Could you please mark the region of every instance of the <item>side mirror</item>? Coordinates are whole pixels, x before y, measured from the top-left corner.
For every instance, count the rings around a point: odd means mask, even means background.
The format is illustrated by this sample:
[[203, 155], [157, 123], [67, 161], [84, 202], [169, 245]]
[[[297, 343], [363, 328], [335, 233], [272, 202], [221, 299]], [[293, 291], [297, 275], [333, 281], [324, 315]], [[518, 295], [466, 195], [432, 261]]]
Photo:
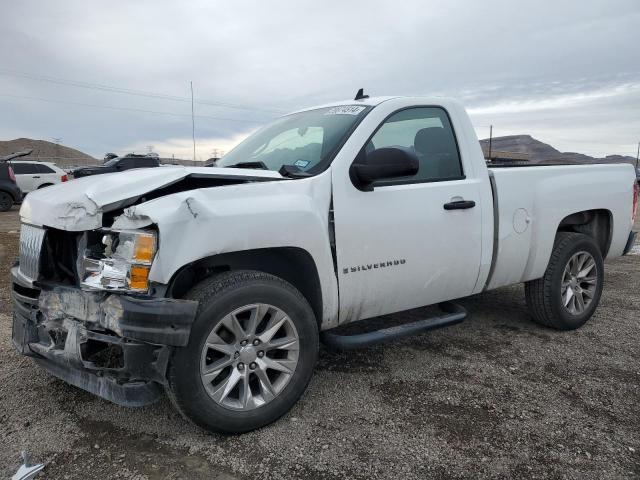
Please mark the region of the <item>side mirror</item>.
[[419, 167], [419, 162], [415, 153], [408, 149], [397, 147], [384, 147], [365, 154], [364, 149], [358, 156], [350, 169], [350, 176], [354, 184], [359, 189], [368, 191], [372, 190], [372, 185], [375, 181], [399, 177], [415, 175], [418, 171]]

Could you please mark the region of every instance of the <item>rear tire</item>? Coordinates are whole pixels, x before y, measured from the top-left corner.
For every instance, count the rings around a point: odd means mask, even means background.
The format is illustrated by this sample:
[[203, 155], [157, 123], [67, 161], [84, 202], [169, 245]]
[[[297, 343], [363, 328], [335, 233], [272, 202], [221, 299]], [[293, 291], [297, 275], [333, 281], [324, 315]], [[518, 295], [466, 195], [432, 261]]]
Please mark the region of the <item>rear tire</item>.
[[593, 314], [599, 302], [602, 292], [604, 276], [604, 266], [600, 250], [592, 238], [584, 234], [568, 232], [559, 232], [556, 237], [552, 254], [544, 276], [539, 279], [525, 283], [525, 291], [526, 301], [535, 322], [548, 327], [560, 330], [571, 330], [583, 326]]
[[0, 212], [2, 212], [10, 210], [14, 203], [13, 199], [9, 193], [2, 191], [0, 191]]
[[187, 347], [176, 349], [170, 362], [168, 374], [168, 394], [175, 406], [184, 416], [203, 428], [213, 432], [240, 433], [256, 429], [273, 422], [290, 410], [305, 391], [317, 360], [318, 350], [318, 328], [314, 313], [306, 300], [298, 290], [280, 278], [259, 271], [234, 271], [220, 274], [206, 279], [194, 287], [185, 297], [200, 302]]

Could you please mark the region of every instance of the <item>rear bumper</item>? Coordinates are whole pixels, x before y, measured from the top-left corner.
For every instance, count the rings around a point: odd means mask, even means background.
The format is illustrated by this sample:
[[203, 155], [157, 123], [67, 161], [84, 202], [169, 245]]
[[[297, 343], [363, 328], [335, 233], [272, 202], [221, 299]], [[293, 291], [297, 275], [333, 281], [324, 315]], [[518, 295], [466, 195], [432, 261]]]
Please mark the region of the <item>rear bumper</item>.
[[96, 292], [87, 292], [71, 287], [42, 285], [37, 289], [25, 282], [15, 266], [12, 270], [13, 328], [12, 340], [16, 349], [23, 355], [34, 357], [37, 363], [64, 381], [118, 404], [128, 406], [142, 406], [157, 400], [162, 392], [162, 386], [166, 381], [166, 369], [172, 348], [187, 345], [198, 302], [161, 298], [146, 299]]
[[623, 256], [629, 253], [633, 247], [637, 234], [637, 232], [635, 232], [631, 231], [626, 245], [623, 252]]

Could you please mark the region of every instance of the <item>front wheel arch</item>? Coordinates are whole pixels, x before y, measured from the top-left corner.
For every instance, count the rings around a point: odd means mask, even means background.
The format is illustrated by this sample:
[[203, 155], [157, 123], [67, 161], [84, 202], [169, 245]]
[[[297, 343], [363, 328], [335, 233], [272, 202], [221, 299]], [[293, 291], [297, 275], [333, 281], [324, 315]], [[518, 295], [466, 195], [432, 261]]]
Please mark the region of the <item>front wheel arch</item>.
[[181, 298], [196, 284], [213, 275], [223, 272], [243, 270], [251, 270], [263, 272], [280, 278], [294, 286], [308, 300], [320, 327], [323, 317], [323, 304], [322, 289], [317, 267], [313, 258], [309, 252], [299, 247], [279, 247], [231, 252], [205, 257], [183, 267], [174, 274], [168, 284], [166, 296], [177, 298]]

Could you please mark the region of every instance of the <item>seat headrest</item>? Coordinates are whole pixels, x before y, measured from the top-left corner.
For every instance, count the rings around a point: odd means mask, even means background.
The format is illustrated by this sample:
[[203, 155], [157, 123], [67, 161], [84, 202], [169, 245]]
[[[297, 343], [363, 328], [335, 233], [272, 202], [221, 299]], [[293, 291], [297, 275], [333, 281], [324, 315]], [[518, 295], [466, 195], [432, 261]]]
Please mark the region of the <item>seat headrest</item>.
[[441, 127], [428, 127], [420, 130], [415, 134], [414, 145], [416, 151], [421, 154], [433, 154], [450, 153], [456, 149], [452, 146], [451, 137], [445, 129]]

